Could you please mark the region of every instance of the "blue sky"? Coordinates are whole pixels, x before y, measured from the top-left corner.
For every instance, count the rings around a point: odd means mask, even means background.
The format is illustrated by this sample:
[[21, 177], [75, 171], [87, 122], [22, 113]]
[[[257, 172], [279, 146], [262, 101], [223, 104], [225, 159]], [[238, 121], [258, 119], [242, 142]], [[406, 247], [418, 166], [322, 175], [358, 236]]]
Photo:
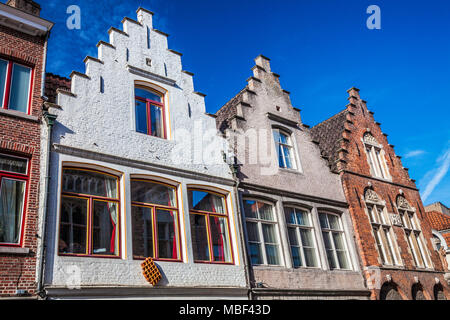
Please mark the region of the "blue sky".
[[[130, 0], [126, 1], [106, 0], [87, 1], [65, 0], [38, 1], [42, 7], [42, 16], [56, 23], [49, 43], [48, 71], [67, 77], [72, 70], [84, 71], [83, 57], [97, 54], [96, 44], [100, 40], [108, 41], [107, 29], [112, 26], [121, 29], [121, 19], [126, 16], [136, 19], [136, 9], [141, 6], [155, 12], [154, 27], [170, 34], [168, 47], [183, 53], [183, 68], [194, 73], [195, 89], [206, 94], [207, 111], [213, 113], [245, 86], [256, 56], [262, 54], [271, 58], [272, 70], [281, 75], [280, 81], [284, 89], [290, 91], [293, 105], [301, 109], [304, 124], [314, 125], [342, 110], [347, 103], [347, 89], [356, 86], [381, 125], [388, 138], [419, 187], [425, 204], [440, 201], [450, 207], [450, 114], [448, 94], [450, 90], [450, 2], [445, 0], [414, 1], [394, 0], [283, 0], [277, 1], [261, 0], [229, 1], [193, 0]], [[77, 4], [81, 9], [81, 30], [66, 29], [67, 6]], [[381, 8], [381, 30], [370, 30], [366, 27], [367, 7], [374, 4]]]

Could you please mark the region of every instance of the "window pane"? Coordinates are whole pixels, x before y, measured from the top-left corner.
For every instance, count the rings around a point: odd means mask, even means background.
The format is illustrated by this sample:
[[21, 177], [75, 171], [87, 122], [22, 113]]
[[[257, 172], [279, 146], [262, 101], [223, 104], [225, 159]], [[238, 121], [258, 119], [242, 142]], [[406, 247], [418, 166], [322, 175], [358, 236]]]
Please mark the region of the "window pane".
[[381, 229], [381, 237], [382, 243], [385, 253], [386, 263], [391, 265], [392, 263], [393, 265], [393, 256], [392, 258], [390, 243], [389, 245], [387, 234], [390, 231], [384, 230], [386, 229]]
[[302, 242], [302, 245], [308, 247], [314, 247], [314, 244], [311, 230], [304, 229], [300, 229], [300, 233]]
[[92, 236], [93, 246], [93, 254], [108, 255], [117, 255], [119, 250], [118, 235], [118, 203], [98, 201], [94, 201], [93, 216]]
[[273, 244], [277, 243], [276, 232], [275, 225], [267, 224], [262, 224], [262, 228], [264, 240], [264, 242], [269, 243], [273, 243]]
[[247, 225], [247, 230], [248, 240], [251, 241], [256, 242], [260, 242], [257, 226], [257, 223], [249, 222], [247, 220], [246, 227]]
[[337, 255], [339, 263], [341, 269], [350, 269], [348, 261], [348, 259], [346, 251], [342, 251], [338, 250], [337, 253]]
[[258, 243], [249, 243], [250, 255], [250, 257], [252, 265], [257, 265], [262, 264], [262, 256], [261, 245]]
[[329, 213], [328, 218], [330, 224], [330, 228], [334, 230], [341, 230], [340, 224], [339, 222], [339, 218], [335, 215], [330, 214]]
[[306, 262], [306, 266], [311, 267], [317, 267], [317, 262], [315, 253], [315, 249], [311, 248], [303, 248]]
[[322, 232], [325, 248], [331, 250], [332, 248], [330, 236], [330, 233], [328, 232]]
[[131, 198], [133, 202], [137, 202], [175, 207], [177, 206], [175, 193], [175, 189], [171, 187], [166, 186], [162, 184], [151, 182], [145, 181], [131, 180]]
[[258, 207], [259, 215], [260, 219], [271, 221], [274, 221], [272, 206], [268, 204], [264, 203], [258, 202]]
[[285, 160], [285, 167], [288, 168], [293, 168], [293, 163], [291, 155], [291, 149], [289, 147], [285, 146], [282, 147], [283, 151]]
[[413, 253], [417, 266], [422, 267], [424, 266], [424, 262], [420, 251], [419, 246], [417, 242], [416, 236], [414, 232], [411, 232], [409, 237], [412, 248]]
[[302, 262], [301, 256], [300, 249], [299, 247], [291, 246], [292, 257], [293, 261], [293, 266], [295, 267], [299, 267], [303, 265]]
[[190, 221], [192, 237], [192, 242], [194, 257], [195, 260], [206, 261], [210, 261], [208, 238], [206, 222], [206, 217], [202, 215], [194, 214], [190, 214]]
[[211, 238], [213, 249], [214, 261], [225, 262], [230, 262], [232, 261], [231, 257], [230, 246], [229, 244], [230, 240], [228, 235], [227, 224], [226, 218], [214, 217], [210, 217], [211, 234]]
[[189, 208], [196, 210], [209, 212], [214, 213], [220, 213], [225, 214], [225, 209], [224, 198], [220, 196], [207, 192], [192, 190], [188, 190], [189, 202]]
[[0, 103], [0, 107], [4, 106], [3, 105], [4, 96], [6, 83], [7, 71], [8, 62], [3, 60], [0, 60]]
[[67, 197], [62, 197], [61, 214], [60, 236], [59, 245], [59, 252], [62, 253], [87, 254], [86, 246], [87, 226], [87, 214], [88, 200], [84, 199]]
[[331, 269], [335, 269], [337, 268], [337, 264], [335, 256], [333, 250], [326, 250], [327, 258], [330, 268]]
[[266, 250], [267, 262], [269, 265], [278, 265], [280, 264], [279, 260], [278, 251], [278, 246], [276, 245], [272, 245], [266, 244], [265, 246]]
[[178, 259], [177, 238], [176, 216], [176, 212], [172, 211], [162, 210], [157, 210], [157, 217], [158, 243], [158, 254], [159, 258], [174, 259]]
[[13, 67], [11, 87], [9, 106], [7, 107], [10, 109], [19, 111], [27, 113], [28, 109], [30, 83], [31, 69], [20, 65], [14, 64]]
[[151, 135], [154, 136], [163, 138], [164, 136], [163, 128], [162, 113], [162, 109], [151, 104], [150, 108], [150, 112], [151, 126], [152, 130]]
[[295, 209], [296, 213], [297, 223], [298, 225], [309, 226], [310, 226], [309, 215], [307, 212], [299, 210], [300, 209]]
[[287, 167], [286, 166], [284, 159], [284, 156], [283, 149], [281, 145], [278, 145], [277, 152], [278, 153], [279, 167], [283, 168]]
[[20, 181], [3, 178], [1, 182], [0, 199], [0, 243], [11, 243], [18, 244], [20, 240], [20, 232], [22, 220], [24, 196], [26, 183], [24, 181]]
[[155, 93], [151, 91], [139, 88], [135, 88], [135, 97], [139, 97], [144, 99], [153, 100], [151, 101], [161, 102], [161, 96], [160, 96]]
[[328, 218], [327, 220], [327, 215], [323, 213], [319, 213], [319, 217], [320, 223], [322, 229], [329, 229]]
[[136, 131], [142, 133], [147, 134], [148, 132], [147, 109], [146, 104], [147, 103], [136, 100], [135, 107], [136, 127]]
[[295, 209], [290, 207], [285, 207], [284, 209], [286, 218], [286, 222], [290, 224], [295, 224], [297, 223], [297, 219]]
[[345, 246], [343, 237], [342, 233], [338, 233], [334, 232], [332, 233], [335, 247], [338, 250], [345, 250]]
[[288, 139], [287, 135], [283, 134], [284, 133], [279, 132], [279, 142], [286, 145], [290, 144], [288, 143]]
[[257, 202], [253, 200], [245, 200], [243, 201], [244, 205], [245, 216], [248, 218], [258, 218], [257, 207]]
[[137, 258], [141, 258], [154, 257], [153, 246], [153, 234], [152, 213], [152, 209], [143, 207], [132, 206], [132, 227], [133, 249], [133, 256]]
[[0, 155], [0, 171], [13, 172], [13, 173], [26, 174], [27, 172], [27, 167], [28, 161], [24, 159], [23, 159], [12, 157], [5, 155]]
[[298, 238], [297, 235], [296, 228], [288, 228], [289, 241], [290, 241], [291, 246], [298, 246], [299, 244]]
[[63, 192], [67, 192], [91, 195], [117, 199], [118, 198], [117, 191], [117, 178], [104, 174], [92, 171], [88, 171], [72, 169], [64, 169], [63, 178]]

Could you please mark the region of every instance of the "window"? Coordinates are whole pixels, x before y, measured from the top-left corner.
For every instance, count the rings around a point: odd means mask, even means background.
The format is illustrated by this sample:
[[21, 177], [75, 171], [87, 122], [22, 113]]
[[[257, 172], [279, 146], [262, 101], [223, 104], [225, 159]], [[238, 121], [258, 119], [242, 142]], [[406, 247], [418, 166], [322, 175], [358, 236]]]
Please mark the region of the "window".
[[309, 212], [301, 209], [290, 207], [286, 207], [284, 208], [287, 225], [290, 245], [294, 267], [318, 267], [317, 253], [315, 247], [314, 234]]
[[229, 220], [224, 196], [213, 192], [193, 189], [188, 189], [188, 193], [190, 214], [190, 221], [194, 259], [197, 262], [224, 263], [233, 263], [231, 245], [230, 241]]
[[291, 141], [290, 135], [278, 129], [273, 129], [273, 133], [276, 147], [279, 164], [280, 169], [281, 168], [296, 169], [295, 161], [293, 151], [293, 147]]
[[119, 243], [120, 207], [118, 183], [118, 178], [112, 175], [93, 170], [72, 168], [63, 168], [60, 227], [59, 254], [98, 256], [119, 256]]
[[398, 209], [401, 216], [403, 224], [403, 228], [407, 238], [409, 246], [412, 252], [415, 263], [417, 267], [431, 267], [431, 261], [426, 248], [425, 242], [421, 233], [420, 225], [416, 215], [407, 201], [402, 197], [398, 197], [397, 202]]
[[327, 255], [327, 259], [329, 264], [330, 269], [351, 269], [349, 259], [345, 238], [345, 235], [343, 230], [340, 216], [330, 213], [319, 213], [319, 218], [324, 242]]
[[20, 246], [22, 238], [25, 207], [25, 202], [27, 186], [29, 178], [28, 173], [28, 160], [23, 158], [18, 158], [6, 155], [0, 154], [0, 245]]
[[279, 238], [277, 230], [277, 224], [275, 219], [272, 205], [264, 202], [252, 200], [243, 200], [246, 222], [246, 226], [248, 238], [248, 243], [251, 260], [252, 265], [280, 265], [280, 255]]
[[1, 105], [3, 109], [8, 109], [18, 111], [29, 114], [29, 107], [31, 103], [32, 77], [33, 73], [31, 68], [22, 65], [11, 61], [0, 59], [0, 91]]
[[137, 86], [135, 89], [135, 104], [136, 126], [136, 131], [142, 133], [161, 138], [166, 138], [165, 116], [163, 98], [161, 94], [146, 88]]
[[376, 140], [370, 133], [365, 133], [364, 140], [366, 152], [371, 172], [372, 175], [379, 178], [388, 179], [389, 175], [387, 165], [382, 152], [381, 147]]
[[180, 247], [179, 243], [178, 208], [176, 193], [176, 188], [159, 182], [131, 179], [132, 218], [133, 246], [133, 257], [139, 259], [143, 259], [151, 257], [157, 260], [181, 260], [179, 251]]

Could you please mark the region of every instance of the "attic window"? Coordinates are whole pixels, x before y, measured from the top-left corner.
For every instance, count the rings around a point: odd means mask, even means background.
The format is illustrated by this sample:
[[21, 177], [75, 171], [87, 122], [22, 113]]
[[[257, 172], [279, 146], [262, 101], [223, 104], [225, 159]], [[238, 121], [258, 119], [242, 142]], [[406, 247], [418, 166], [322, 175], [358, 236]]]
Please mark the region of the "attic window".
[[152, 66], [152, 60], [150, 58], [146, 58], [146, 65], [150, 67]]
[[135, 104], [136, 126], [136, 131], [142, 133], [166, 139], [165, 112], [163, 94], [141, 86], [135, 86]]
[[281, 111], [281, 107], [280, 106], [276, 106], [276, 110], [280, 112]]

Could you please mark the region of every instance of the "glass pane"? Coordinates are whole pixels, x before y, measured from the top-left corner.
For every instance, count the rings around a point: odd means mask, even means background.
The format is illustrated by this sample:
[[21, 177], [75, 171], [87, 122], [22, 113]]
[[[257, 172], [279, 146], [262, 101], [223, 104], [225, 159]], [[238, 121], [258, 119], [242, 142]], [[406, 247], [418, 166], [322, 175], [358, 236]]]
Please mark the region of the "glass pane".
[[300, 233], [302, 242], [302, 245], [308, 247], [314, 247], [312, 232], [311, 230], [303, 229], [299, 229]]
[[192, 244], [194, 256], [194, 260], [206, 261], [210, 261], [208, 238], [206, 222], [206, 216], [195, 214], [190, 214], [190, 221], [192, 237]]
[[164, 137], [162, 115], [162, 109], [151, 104], [150, 109], [151, 128], [152, 130], [151, 135], [154, 136], [163, 138]]
[[267, 264], [272, 265], [279, 265], [278, 246], [276, 245], [272, 245], [266, 244], [265, 247], [266, 248]]
[[4, 106], [3, 105], [4, 96], [6, 83], [7, 71], [8, 62], [3, 60], [0, 60], [0, 103], [0, 107]]
[[151, 101], [161, 102], [161, 96], [160, 96], [153, 92], [152, 91], [139, 88], [135, 88], [135, 97], [139, 97], [144, 99], [153, 100]]
[[5, 155], [0, 155], [0, 171], [13, 172], [13, 173], [26, 174], [27, 172], [27, 167], [28, 161], [24, 159], [23, 159], [12, 157]]
[[257, 202], [253, 200], [244, 200], [243, 203], [244, 203], [245, 217], [250, 218], [258, 218], [257, 209]]
[[416, 236], [413, 231], [409, 236], [413, 251], [415, 259], [417, 266], [422, 267], [424, 266], [424, 262], [420, 251], [419, 246], [417, 242]]
[[298, 225], [309, 226], [310, 226], [309, 216], [307, 212], [299, 210], [300, 209], [295, 209], [296, 213], [297, 223]]
[[286, 145], [290, 143], [288, 143], [288, 139], [287, 135], [283, 134], [284, 133], [279, 132], [279, 142], [281, 142], [281, 143]]
[[93, 254], [108, 255], [117, 255], [119, 250], [118, 235], [118, 207], [117, 203], [98, 201], [94, 201], [92, 234], [93, 248]]
[[337, 267], [336, 259], [333, 250], [326, 250], [327, 258], [330, 268], [331, 269], [336, 269]]
[[146, 104], [147, 103], [136, 100], [135, 107], [136, 127], [136, 131], [142, 133], [147, 134], [148, 132], [147, 110]]
[[338, 233], [332, 232], [335, 248], [338, 250], [345, 250], [345, 245], [342, 233]]
[[29, 93], [30, 87], [30, 83], [31, 69], [20, 65], [14, 64], [13, 67], [11, 87], [10, 95], [10, 99], [8, 107], [10, 109], [15, 110], [26, 113], [28, 112]]
[[284, 209], [286, 218], [286, 222], [290, 224], [296, 224], [297, 222], [296, 213], [294, 208], [289, 207], [285, 207]]
[[172, 259], [178, 259], [177, 233], [176, 220], [176, 213], [173, 211], [161, 210], [157, 210], [157, 217], [158, 243], [158, 252], [159, 258]]
[[316, 258], [315, 249], [313, 248], [303, 248], [305, 257], [306, 266], [311, 267], [317, 267], [317, 262]]
[[293, 262], [293, 266], [295, 267], [299, 267], [302, 266], [302, 261], [301, 257], [300, 248], [299, 247], [291, 246], [291, 250]]
[[384, 224], [389, 224], [387, 220], [386, 222], [386, 219], [383, 208], [377, 206], [376, 209], [377, 209], [378, 217], [379, 221]]
[[297, 235], [296, 228], [288, 228], [289, 241], [290, 241], [291, 246], [298, 246], [299, 244], [298, 238]]
[[331, 241], [330, 237], [330, 233], [328, 232], [322, 232], [324, 243], [326, 249], [332, 249]]
[[274, 244], [277, 243], [276, 232], [276, 230], [275, 225], [267, 224], [262, 224], [262, 228], [264, 240], [265, 243], [270, 243]]
[[175, 193], [175, 189], [162, 184], [151, 182], [145, 181], [131, 180], [131, 199], [133, 202], [137, 202], [175, 207], [177, 206]]
[[319, 213], [319, 218], [320, 224], [322, 229], [329, 229], [328, 218], [327, 220], [327, 215], [323, 213]]
[[257, 223], [249, 222], [247, 220], [246, 227], [247, 225], [247, 230], [248, 240], [251, 241], [260, 242], [257, 225]]
[[392, 265], [393, 263], [393, 258], [391, 254], [391, 250], [390, 245], [388, 241], [387, 235], [388, 231], [384, 229], [381, 229], [381, 239], [385, 254], [385, 262], [388, 264]]
[[271, 221], [274, 221], [272, 206], [268, 204], [264, 203], [258, 202], [258, 208], [260, 219]]
[[341, 251], [339, 250], [335, 253], [337, 253], [337, 255], [339, 263], [341, 269], [350, 269], [348, 261], [348, 259], [346, 251]]
[[88, 171], [72, 169], [64, 169], [63, 178], [63, 187], [62, 185], [63, 192], [67, 192], [112, 198], [116, 199], [118, 198], [117, 191], [117, 178], [104, 174], [92, 171]]
[[141, 258], [154, 257], [153, 244], [153, 236], [152, 209], [144, 207], [132, 206], [132, 228], [133, 250], [133, 256], [136, 258]]
[[340, 224], [339, 222], [339, 218], [335, 215], [330, 214], [329, 213], [328, 218], [330, 224], [330, 228], [334, 230], [341, 230]]
[[24, 181], [20, 181], [3, 178], [1, 182], [0, 199], [0, 243], [5, 243], [18, 244], [20, 240], [20, 235], [22, 219], [24, 200], [25, 187], [26, 183]]
[[87, 254], [86, 242], [87, 230], [87, 216], [88, 200], [84, 199], [67, 197], [62, 197], [60, 233], [59, 246], [59, 252], [62, 253]]
[[258, 243], [249, 243], [250, 255], [252, 265], [257, 265], [262, 264], [262, 256], [261, 245]]
[[284, 155], [282, 146], [280, 145], [279, 144], [277, 150], [278, 155], [279, 165], [280, 168], [284, 168], [286, 167], [284, 159]]
[[210, 217], [211, 237], [212, 244], [213, 248], [214, 261], [223, 262], [231, 262], [230, 241], [228, 234], [227, 223], [227, 219], [218, 217]]
[[291, 155], [291, 151], [289, 147], [285, 146], [282, 147], [283, 151], [285, 160], [285, 167], [288, 168], [293, 168], [293, 163]]
[[192, 190], [188, 190], [189, 202], [189, 208], [196, 210], [209, 212], [214, 213], [225, 213], [225, 209], [224, 198], [220, 196], [207, 192]]

